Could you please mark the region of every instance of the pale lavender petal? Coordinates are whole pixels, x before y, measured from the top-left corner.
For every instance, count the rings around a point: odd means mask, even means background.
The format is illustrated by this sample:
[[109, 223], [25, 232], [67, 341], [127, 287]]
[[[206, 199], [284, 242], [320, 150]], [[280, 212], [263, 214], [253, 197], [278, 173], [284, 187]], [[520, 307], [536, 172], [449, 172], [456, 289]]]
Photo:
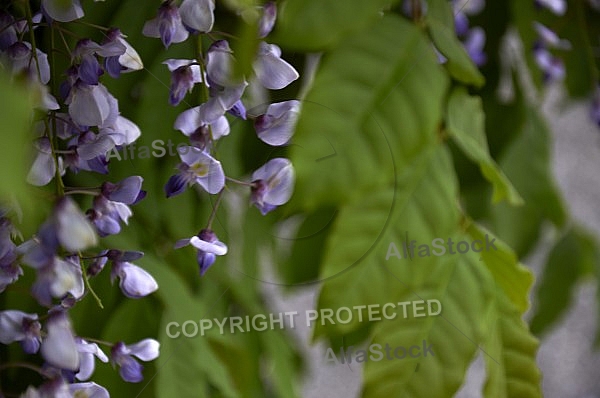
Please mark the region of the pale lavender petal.
[[53, 19], [60, 22], [69, 22], [83, 17], [84, 13], [79, 0], [42, 0], [42, 6], [47, 14]]
[[98, 239], [93, 227], [89, 221], [84, 215], [76, 204], [69, 198], [63, 198], [57, 206], [56, 213], [56, 226], [58, 239], [61, 245], [70, 252], [77, 252], [96, 245], [98, 241]]
[[103, 125], [110, 115], [111, 111], [111, 105], [108, 91], [100, 84], [96, 86], [77, 85], [72, 88], [68, 101], [69, 103], [69, 114], [74, 122], [82, 126], [99, 126]]
[[254, 70], [259, 81], [266, 89], [281, 89], [287, 86], [292, 82], [298, 79], [299, 75], [295, 68], [280, 57], [281, 52], [278, 46], [261, 42], [258, 57], [254, 64]]
[[255, 121], [255, 127], [258, 137], [264, 142], [270, 145], [277, 146], [284, 145], [288, 143], [293, 135], [299, 114], [300, 108], [300, 102], [296, 100], [292, 100], [283, 102], [271, 104], [268, 108], [266, 114], [259, 116]]
[[119, 263], [114, 265], [117, 269], [117, 274], [120, 278], [120, 283], [119, 285], [124, 295], [130, 298], [140, 298], [149, 295], [158, 289], [158, 285], [153, 277], [145, 270], [133, 264], [125, 262], [126, 263]]
[[261, 18], [259, 22], [259, 37], [262, 38], [266, 37], [271, 31], [273, 28], [276, 20], [277, 14], [277, 7], [274, 1], [270, 1], [263, 6], [263, 12]]
[[88, 382], [84, 383], [73, 383], [68, 386], [70, 393], [75, 397], [98, 398], [110, 398], [108, 391], [103, 387], [93, 382]]
[[41, 349], [41, 354], [45, 361], [52, 365], [61, 369], [77, 371], [79, 367], [79, 356], [70, 321], [64, 313], [53, 313], [47, 322], [46, 327], [47, 333], [42, 342]]
[[134, 356], [141, 360], [146, 361], [150, 361], [156, 359], [159, 355], [160, 343], [154, 339], [148, 338], [134, 344], [127, 345], [128, 351], [129, 349], [129, 354]]
[[32, 320], [37, 320], [38, 318], [37, 314], [31, 314], [16, 310], [6, 310], [0, 312], [0, 343], [5, 344], [9, 344], [14, 342], [23, 340], [26, 336], [23, 327], [23, 319], [26, 318]]
[[227, 246], [223, 243], [219, 241], [213, 242], [208, 242], [203, 240], [196, 236], [193, 237], [188, 241], [196, 248], [203, 251], [208, 253], [212, 253], [216, 255], [225, 255], [228, 251]]
[[200, 106], [198, 106], [187, 110], [181, 113], [176, 119], [174, 124], [174, 128], [180, 131], [187, 136], [189, 136], [195, 132], [203, 123], [200, 117]]
[[214, 0], [184, 0], [180, 7], [180, 12], [183, 23], [189, 27], [200, 32], [208, 32], [212, 29], [214, 21], [214, 9], [215, 7]]

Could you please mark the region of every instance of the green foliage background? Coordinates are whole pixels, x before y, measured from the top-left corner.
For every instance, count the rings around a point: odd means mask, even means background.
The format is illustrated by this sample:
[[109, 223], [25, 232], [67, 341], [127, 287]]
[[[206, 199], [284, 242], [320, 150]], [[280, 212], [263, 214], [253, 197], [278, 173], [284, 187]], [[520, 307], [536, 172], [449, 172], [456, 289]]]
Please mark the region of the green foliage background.
[[[415, 373], [416, 360], [368, 362], [364, 370], [363, 397], [450, 397], [461, 387], [469, 364], [481, 353], [486, 363], [485, 397], [541, 397], [541, 375], [535, 361], [539, 338], [567, 310], [574, 284], [582, 278], [598, 276], [597, 241], [570, 219], [550, 173], [550, 134], [535, 102], [523, 92], [521, 71], [511, 70], [516, 95], [511, 103], [501, 103], [495, 94], [500, 77], [500, 36], [515, 25], [527, 49], [533, 42], [533, 1], [490, 2], [478, 20], [488, 32], [488, 64], [480, 71], [473, 65], [454, 32], [452, 10], [446, 0], [431, 0], [426, 18], [413, 22], [400, 15], [398, 0], [288, 0], [280, 4], [280, 16], [271, 41], [279, 44], [301, 72], [306, 54], [320, 52], [321, 61], [305, 98], [293, 145], [274, 154], [257, 139], [250, 123], [234, 123], [231, 134], [220, 141], [219, 154], [227, 175], [241, 178], [276, 154], [290, 155], [298, 174], [293, 202], [263, 219], [254, 209], [230, 204], [219, 209], [215, 232], [232, 250], [200, 280], [192, 249], [172, 251], [175, 240], [198, 233], [211, 210], [211, 197], [191, 192], [166, 201], [162, 189], [178, 160], [173, 157], [112, 161], [110, 181], [132, 174], [141, 174], [148, 197], [133, 209], [135, 216], [122, 234], [102, 241], [107, 247], [145, 251], [146, 256], [138, 262], [156, 277], [160, 287], [156, 295], [139, 301], [125, 300], [104, 274], [93, 281], [106, 309], [101, 310], [89, 296], [72, 313], [77, 334], [109, 341], [156, 337], [161, 343], [161, 358], [147, 365], [143, 384], [125, 384], [109, 365], [98, 364], [94, 380], [109, 389], [112, 397], [298, 397], [302, 360], [294, 341], [282, 330], [219, 335], [215, 328], [204, 337], [170, 339], [165, 333], [166, 323], [241, 315], [267, 314], [273, 311], [262, 292], [264, 273], [259, 261], [259, 247], [274, 255], [277, 274], [292, 292], [297, 285], [319, 281], [318, 308], [334, 308], [434, 298], [443, 302], [443, 316], [388, 322], [359, 322], [315, 327], [313, 340], [324, 339], [336, 352], [343, 341], [355, 344], [362, 342], [409, 346], [427, 339], [437, 354]], [[185, 142], [172, 127], [175, 117], [190, 105], [167, 106], [169, 75], [162, 61], [168, 58], [193, 58], [194, 43], [175, 45], [165, 52], [159, 41], [141, 36], [142, 25], [155, 14], [158, 3], [141, 6], [138, 0], [112, 1], [85, 4], [86, 20], [100, 25], [121, 27], [144, 61], [146, 70], [104, 82], [118, 99], [122, 114], [136, 122], [144, 133], [136, 145], [150, 145], [155, 140]], [[574, 48], [567, 60], [569, 93], [576, 98], [590, 95], [599, 75], [589, 46], [598, 45], [598, 27], [588, 21], [584, 1], [573, 0], [558, 33], [572, 41]], [[426, 243], [437, 237], [477, 239], [486, 234], [497, 238], [498, 252], [412, 259], [409, 267], [384, 260], [390, 241], [399, 245], [408, 237]], [[0, 111], [3, 163], [14, 165], [26, 158], [27, 105], [18, 88], [1, 81]], [[557, 237], [536, 297], [537, 311], [530, 326], [522, 320], [531, 303], [532, 273], [519, 261], [531, 251], [547, 221], [555, 228]], [[21, 175], [3, 167], [0, 190], [24, 201], [26, 231], [49, 210], [46, 190], [30, 192]], [[237, 54], [250, 54], [258, 43], [245, 33], [255, 31], [234, 14], [255, 5], [252, 1], [232, 0], [217, 5], [219, 28], [243, 35], [233, 44]], [[294, 215], [302, 221], [289, 250], [281, 250], [282, 242], [273, 232], [278, 222]], [[10, 289], [1, 299], [4, 308], [36, 308], [25, 293]], [[84, 172], [68, 182], [73, 185], [98, 186], [102, 179]], [[19, 387], [33, 381], [27, 374], [4, 372], [3, 385], [11, 377]], [[300, 82], [276, 94], [276, 100], [298, 97]], [[72, 24], [79, 34], [99, 40], [97, 31], [84, 25]], [[541, 77], [526, 53], [536, 90], [542, 90]], [[446, 65], [439, 65], [430, 41], [449, 59]], [[2, 348], [2, 358], [19, 358], [19, 352]], [[232, 187], [228, 194], [246, 199], [244, 192]], [[39, 202], [34, 212], [28, 200]], [[186, 99], [195, 104], [196, 93]]]

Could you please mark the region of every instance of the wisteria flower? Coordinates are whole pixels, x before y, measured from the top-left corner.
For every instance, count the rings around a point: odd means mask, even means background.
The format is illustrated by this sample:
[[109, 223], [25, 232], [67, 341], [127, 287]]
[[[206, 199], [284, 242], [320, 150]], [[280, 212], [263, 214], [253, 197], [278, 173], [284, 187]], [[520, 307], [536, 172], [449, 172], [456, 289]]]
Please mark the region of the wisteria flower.
[[[35, 146], [38, 151], [27, 177], [27, 182], [36, 186], [43, 186], [48, 184], [56, 176], [56, 163], [52, 153], [50, 140], [46, 137], [42, 137], [35, 141]], [[58, 162], [62, 162], [61, 157]]]
[[221, 163], [206, 152], [197, 148], [189, 146], [178, 147], [179, 154], [182, 162], [179, 166], [180, 172], [170, 178], [165, 187], [165, 194], [169, 197], [182, 193], [187, 187], [197, 183], [210, 194], [215, 194], [221, 191], [225, 184], [225, 175]]
[[265, 215], [276, 208], [277, 206], [282, 205], [288, 201], [292, 195], [295, 179], [295, 173], [292, 164], [288, 159], [282, 158], [274, 158], [253, 173], [252, 177], [251, 202]]
[[270, 145], [279, 146], [287, 144], [290, 140], [294, 132], [300, 110], [300, 102], [296, 100], [292, 100], [283, 102], [270, 104], [267, 109], [266, 113], [257, 117], [254, 124], [258, 137], [264, 142]]
[[46, 326], [46, 335], [41, 344], [41, 352], [43, 359], [51, 365], [61, 369], [77, 371], [80, 365], [79, 356], [75, 339], [70, 321], [65, 312], [61, 311], [54, 311], [50, 313]]
[[84, 13], [79, 0], [42, 0], [42, 7], [46, 14], [54, 20], [61, 22], [69, 22], [83, 17]]
[[257, 57], [253, 65], [254, 71], [258, 80], [265, 88], [274, 90], [283, 88], [287, 86], [292, 82], [298, 79], [299, 75], [293, 66], [281, 58], [281, 50], [277, 45], [260, 42], [259, 49]]
[[534, 0], [534, 4], [539, 8], [546, 8], [555, 14], [561, 16], [565, 14], [567, 9], [567, 5], [566, 0]]
[[16, 342], [20, 342], [24, 352], [28, 354], [33, 354], [38, 352], [41, 342], [41, 326], [38, 320], [38, 314], [31, 314], [16, 310], [7, 310], [0, 312], [0, 343], [7, 345]]
[[275, 2], [269, 0], [262, 8], [262, 14], [258, 24], [259, 28], [259, 38], [265, 38], [272, 30], [275, 24], [277, 16], [277, 8]]
[[477, 15], [484, 9], [485, 5], [485, 0], [453, 0], [453, 5], [455, 24], [455, 29], [458, 36], [463, 36], [467, 34], [469, 30], [469, 25], [468, 16]]
[[57, 257], [49, 264], [38, 269], [37, 278], [32, 287], [33, 296], [37, 299], [39, 303], [48, 307], [52, 305], [52, 299], [55, 298], [63, 299], [68, 293], [76, 300], [80, 299], [83, 295], [85, 291], [81, 267], [77, 256], [72, 256], [63, 260]]
[[75, 383], [68, 385], [69, 392], [73, 395], [74, 398], [82, 397], [93, 398], [109, 398], [110, 396], [107, 390], [103, 387], [93, 382], [86, 382], [84, 383]]
[[543, 46], [549, 48], [553, 48], [567, 50], [571, 48], [571, 44], [567, 39], [562, 39], [553, 31], [542, 24], [538, 22], [534, 22], [533, 24], [536, 31], [538, 35], [540, 42], [537, 46]]
[[192, 29], [203, 33], [208, 32], [212, 29], [214, 22], [214, 14], [215, 4], [214, 0], [184, 0], [179, 9], [182, 21], [184, 25]]
[[100, 236], [105, 236], [119, 233], [121, 229], [120, 222], [127, 224], [132, 212], [129, 206], [137, 203], [145, 197], [146, 192], [141, 189], [143, 178], [139, 176], [131, 176], [116, 184], [108, 182], [103, 183], [101, 190], [101, 194], [95, 197], [93, 203], [93, 209], [88, 210], [87, 214], [89, 218], [94, 224]]
[[141, 58], [135, 49], [125, 40], [124, 36], [119, 29], [110, 29], [107, 33], [107, 39], [104, 43], [105, 46], [115, 43], [124, 48], [123, 52], [119, 54], [109, 55], [105, 55], [104, 68], [111, 77], [118, 78], [120, 74], [140, 70], [144, 67]]
[[189, 34], [182, 22], [182, 18], [179, 9], [167, 0], [159, 7], [157, 17], [151, 20], [146, 22], [143, 28], [143, 34], [149, 37], [160, 38], [166, 49], [173, 43], [179, 43], [185, 41], [189, 36]]
[[92, 126], [105, 127], [115, 124], [118, 114], [118, 102], [101, 83], [94, 85], [89, 85], [79, 82], [72, 87], [66, 102], [69, 106], [68, 110], [70, 116], [74, 122], [81, 126]]
[[95, 369], [95, 356], [102, 362], [107, 363], [109, 359], [96, 343], [91, 343], [76, 336], [75, 341], [77, 346], [77, 350], [79, 354], [79, 360], [80, 364], [79, 368], [79, 372], [75, 374], [75, 378], [81, 381], [89, 380]]
[[203, 276], [216, 260], [216, 256], [225, 255], [228, 250], [227, 246], [219, 240], [214, 232], [209, 229], [202, 229], [199, 234], [188, 239], [182, 239], [175, 243], [175, 249], [181, 248], [191, 244], [193, 246], [198, 250], [197, 255], [197, 260], [201, 276]]
[[159, 350], [160, 346], [159, 342], [153, 339], [146, 339], [134, 344], [126, 345], [122, 342], [118, 342], [112, 347], [111, 354], [111, 358], [112, 362], [120, 367], [119, 372], [124, 381], [135, 383], [142, 381], [143, 377], [142, 373], [143, 367], [133, 356], [143, 361], [150, 361], [156, 359], [159, 355]]
[[113, 263], [111, 275], [111, 281], [118, 277], [120, 279], [119, 286], [125, 296], [136, 299], [139, 298], [144, 297], [154, 292], [158, 289], [158, 285], [154, 278], [145, 270], [129, 262], [121, 262], [117, 261]]
[[545, 82], [559, 81], [563, 79], [566, 72], [565, 67], [563, 61], [559, 58], [555, 56], [546, 49], [542, 47], [543, 48], [534, 49], [534, 59], [536, 63], [543, 73], [543, 78]]
[[472, 60], [477, 66], [481, 66], [485, 64], [487, 60], [487, 57], [484, 50], [486, 39], [485, 31], [480, 27], [475, 27], [469, 31], [465, 40], [464, 46], [468, 54]]
[[203, 120], [201, 112], [201, 105], [187, 110], [181, 113], [177, 118], [174, 124], [174, 128], [180, 131], [185, 135], [191, 138], [193, 143], [196, 143], [200, 149], [205, 149], [211, 141], [215, 141], [224, 136], [228, 135], [230, 132], [229, 122], [225, 116], [221, 116], [210, 122]]
[[166, 64], [171, 74], [170, 98], [169, 101], [171, 105], [176, 106], [181, 102], [187, 93], [191, 92], [195, 84], [202, 82], [203, 80], [200, 67], [195, 60], [175, 59], [168, 59], [162, 63]]
[[76, 252], [97, 245], [98, 239], [93, 227], [75, 203], [69, 198], [63, 198], [58, 203], [56, 207], [55, 217], [57, 236], [59, 243], [66, 249], [71, 252]]

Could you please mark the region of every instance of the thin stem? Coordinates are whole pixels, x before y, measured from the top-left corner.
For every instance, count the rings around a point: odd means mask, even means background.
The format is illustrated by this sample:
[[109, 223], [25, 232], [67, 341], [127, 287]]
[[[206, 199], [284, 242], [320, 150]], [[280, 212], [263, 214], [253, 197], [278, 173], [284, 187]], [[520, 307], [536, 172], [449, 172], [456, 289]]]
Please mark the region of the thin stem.
[[74, 21], [74, 22], [91, 27], [105, 31], [109, 31], [111, 29], [100, 25], [78, 20]]
[[112, 346], [114, 345], [113, 343], [102, 340], [97, 339], [88, 337], [80, 337], [83, 339], [87, 341], [108, 346]]
[[223, 188], [218, 194], [216, 201], [214, 205], [211, 213], [207, 222], [207, 229], [211, 229], [213, 221], [216, 216], [217, 211], [219, 207], [225, 190]]
[[41, 74], [38, 57], [37, 56], [37, 50], [34, 31], [33, 28], [33, 22], [31, 8], [28, 0], [25, 8], [28, 27], [30, 38], [30, 43], [32, 47], [32, 54], [36, 64], [36, 68], [39, 80], [41, 81]]
[[[98, 295], [95, 292], [91, 286], [85, 267], [81, 266], [82, 274], [84, 281], [85, 284], [87, 288], [90, 293], [94, 298], [101, 309], [104, 309], [102, 302]], [[79, 255], [80, 261], [82, 258], [82, 256], [80, 252]]]
[[32, 370], [36, 372], [42, 376], [48, 378], [52, 376], [49, 374], [43, 369], [39, 367], [29, 363], [23, 362], [14, 362], [10, 363], [0, 364], [0, 371], [2, 371], [11, 368], [23, 368]]
[[225, 176], [226, 180], [230, 181], [237, 184], [251, 187], [254, 185], [252, 183], [246, 182], [229, 177]]
[[66, 190], [65, 195], [72, 195], [79, 194], [95, 196], [99, 196], [101, 194], [98, 192], [83, 190], [83, 189], [81, 190], [73, 190], [67, 191]]

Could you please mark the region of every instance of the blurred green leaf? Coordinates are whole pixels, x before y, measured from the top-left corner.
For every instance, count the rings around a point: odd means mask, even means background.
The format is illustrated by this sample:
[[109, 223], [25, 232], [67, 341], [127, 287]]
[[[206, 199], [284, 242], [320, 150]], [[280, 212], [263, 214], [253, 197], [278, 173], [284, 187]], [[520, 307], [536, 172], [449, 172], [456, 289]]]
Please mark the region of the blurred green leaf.
[[570, 305], [577, 281], [581, 279], [584, 274], [592, 271], [599, 255], [597, 246], [593, 239], [580, 228], [570, 230], [555, 245], [550, 254], [542, 275], [539, 288], [536, 295], [537, 309], [531, 321], [531, 329], [533, 333], [539, 336], [555, 323]]
[[514, 307], [501, 291], [498, 291], [492, 310], [489, 316], [490, 327], [484, 342], [485, 352], [484, 356], [487, 372], [487, 378], [484, 388], [484, 397], [513, 398], [511, 397], [533, 398], [542, 397], [541, 384], [541, 373], [536, 363], [536, 354], [539, 344], [538, 340], [530, 334], [527, 325], [521, 318], [521, 312]]
[[517, 136], [500, 156], [498, 163], [514, 186], [525, 200], [525, 205], [515, 208], [504, 203], [500, 203], [491, 209], [492, 230], [521, 256], [525, 255], [536, 241], [542, 221], [546, 219], [551, 221], [558, 227], [564, 226], [567, 218], [567, 214], [560, 195], [556, 187], [550, 166], [550, 133], [546, 124], [536, 109], [528, 108], [525, 121]]
[[395, 3], [400, 0], [348, 0], [344, 1], [332, 0], [286, 0], [280, 8], [275, 33], [274, 40], [282, 45], [291, 49], [309, 51], [321, 50], [331, 48], [342, 40], [348, 34], [361, 31], [378, 18], [382, 9]]
[[479, 71], [477, 67], [470, 58], [463, 45], [456, 36], [454, 25], [454, 18], [451, 3], [445, 0], [430, 0], [428, 3], [427, 18], [427, 24], [432, 40], [436, 47], [448, 60], [446, 65], [452, 77], [461, 82], [479, 87], [483, 86], [485, 82], [485, 78]]
[[367, 31], [350, 38], [326, 56], [315, 78], [314, 85], [303, 103], [290, 156], [297, 172], [297, 185], [291, 206], [310, 210], [322, 205], [333, 205], [356, 200], [370, 190], [392, 183], [396, 172], [401, 172], [425, 149], [433, 145], [442, 113], [442, 99], [449, 81], [435, 58], [424, 35], [411, 22], [389, 15]]
[[472, 238], [485, 242], [486, 240], [484, 235], [489, 235], [489, 241], [496, 240], [493, 245], [497, 245], [498, 250], [482, 251], [480, 259], [492, 275], [497, 285], [501, 287], [504, 293], [511, 303], [522, 315], [529, 307], [529, 292], [533, 284], [534, 278], [532, 273], [518, 261], [517, 257], [511, 248], [489, 231], [478, 225], [471, 223], [468, 228], [467, 231]]
[[494, 186], [493, 203], [506, 199], [512, 205], [523, 205], [523, 200], [499, 167], [489, 154], [488, 146], [484, 128], [485, 128], [484, 115], [480, 97], [469, 96], [465, 88], [458, 88], [453, 91], [450, 97], [448, 105], [447, 125], [448, 131], [467, 156], [479, 165], [482, 173]]

